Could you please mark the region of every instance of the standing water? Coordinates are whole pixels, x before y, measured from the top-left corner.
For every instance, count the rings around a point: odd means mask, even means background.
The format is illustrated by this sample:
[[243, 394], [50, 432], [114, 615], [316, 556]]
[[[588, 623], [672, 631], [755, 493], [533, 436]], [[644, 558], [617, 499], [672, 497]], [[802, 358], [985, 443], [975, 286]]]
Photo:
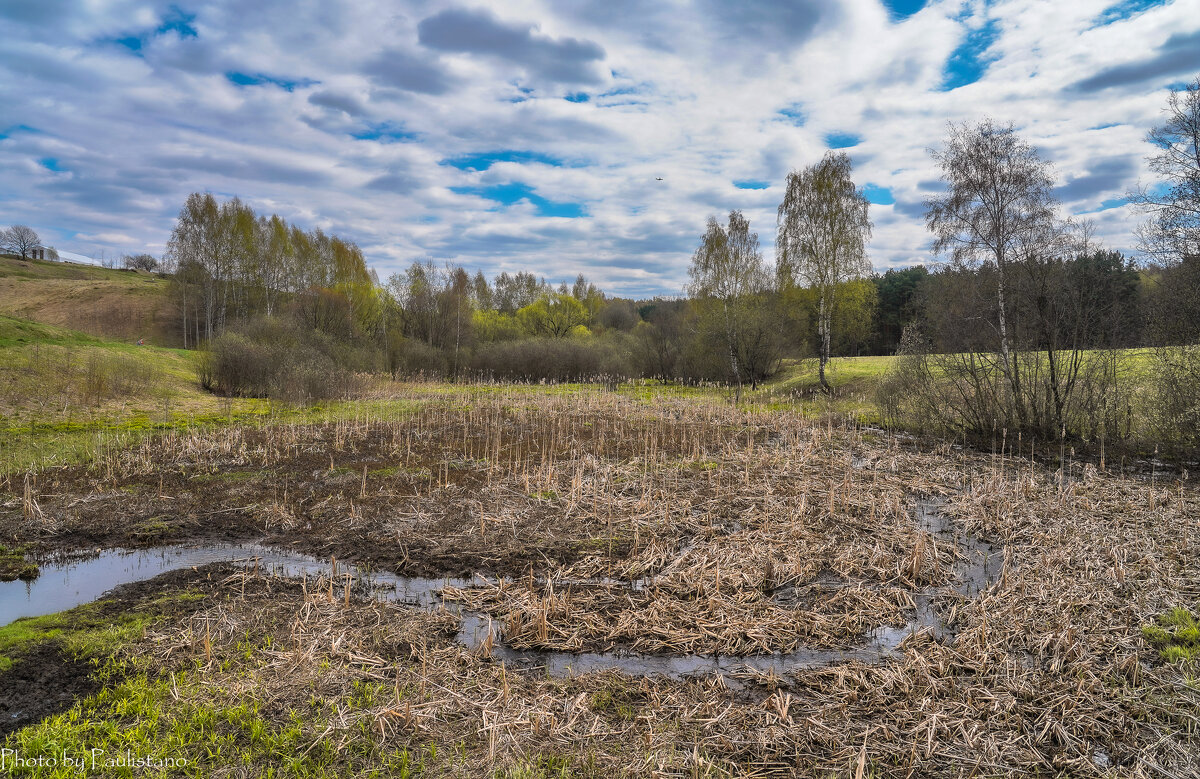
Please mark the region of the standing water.
[[[446, 602], [438, 595], [444, 587], [465, 588], [471, 586], [471, 580], [450, 578], [436, 579], [400, 576], [385, 572], [364, 571], [338, 562], [336, 577], [348, 576], [374, 597], [429, 611], [445, 609], [462, 619], [455, 642], [471, 650], [490, 645], [490, 657], [518, 666], [542, 668], [554, 677], [610, 669], [634, 675], [680, 678], [711, 673], [725, 675], [742, 671], [779, 674], [849, 661], [876, 662], [892, 654], [906, 637], [919, 630], [931, 629], [936, 637], [948, 634], [933, 610], [931, 592], [913, 593], [917, 607], [911, 621], [903, 627], [883, 627], [869, 633], [858, 647], [836, 650], [801, 648], [792, 652], [738, 656], [691, 654], [667, 655], [643, 655], [620, 651], [596, 652], [568, 652], [513, 649], [502, 644], [491, 616]], [[118, 585], [147, 580], [163, 573], [215, 563], [232, 563], [282, 577], [329, 577], [334, 574], [332, 562], [259, 544], [172, 545], [144, 550], [106, 550], [92, 558], [76, 562], [51, 563], [42, 567], [37, 580], [0, 583], [0, 626], [19, 618], [46, 615], [91, 602]], [[967, 560], [956, 565], [956, 593], [969, 596], [992, 584], [999, 572], [1001, 559], [986, 543], [957, 531], [935, 503], [925, 502], [918, 507], [917, 519], [922, 528], [945, 540], [953, 540]], [[653, 585], [649, 581], [630, 584], [634, 590]]]

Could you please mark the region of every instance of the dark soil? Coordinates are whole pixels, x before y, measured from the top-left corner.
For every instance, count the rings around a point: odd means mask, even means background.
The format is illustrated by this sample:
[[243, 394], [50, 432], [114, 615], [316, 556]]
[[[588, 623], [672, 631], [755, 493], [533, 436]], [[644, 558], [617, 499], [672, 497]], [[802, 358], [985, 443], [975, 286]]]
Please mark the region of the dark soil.
[[[92, 658], [77, 658], [66, 652], [58, 637], [32, 644], [12, 654], [13, 665], [6, 671], [0, 672], [0, 741], [9, 734], [68, 709], [78, 700], [99, 691], [101, 684], [94, 676], [96, 665]], [[132, 583], [115, 589], [95, 605], [86, 605], [65, 613], [70, 631], [71, 616], [78, 615], [77, 626], [84, 629], [116, 621], [123, 614], [139, 614], [168, 618], [197, 609], [197, 602], [177, 600], [165, 596], [184, 591], [212, 593], [219, 582], [236, 569], [229, 565], [219, 564], [201, 568], [170, 572], [149, 580]]]
[[[320, 557], [334, 557], [411, 576], [520, 576], [548, 565], [568, 564], [602, 546], [620, 558], [632, 547], [632, 538], [590, 538], [578, 523], [564, 522], [561, 499], [525, 492], [525, 485], [510, 474], [502, 490], [489, 489], [488, 469], [480, 455], [497, 456], [477, 430], [463, 439], [463, 420], [448, 416], [417, 431], [383, 424], [358, 431], [352, 446], [340, 443], [337, 425], [317, 425], [300, 430], [298, 443], [274, 451], [270, 430], [245, 430], [245, 446], [250, 451], [271, 450], [270, 456], [177, 456], [147, 444], [149, 468], [111, 477], [82, 466], [50, 469], [38, 475], [35, 486], [41, 511], [55, 532], [42, 532], [10, 501], [0, 507], [0, 543], [24, 543], [34, 557], [79, 553], [101, 548], [142, 548], [186, 542], [263, 542]], [[596, 428], [579, 425], [552, 443], [540, 440], [534, 431], [517, 428], [499, 451], [499, 462], [511, 457], [523, 463], [572, 457], [583, 448], [595, 445]], [[481, 537], [477, 532], [480, 509], [489, 516], [519, 506], [518, 522]], [[635, 454], [633, 430], [624, 430], [604, 453], [620, 458]], [[704, 446], [715, 446], [725, 433], [716, 430]], [[662, 450], [675, 440], [664, 435]]]
[[26, 726], [67, 710], [77, 700], [98, 691], [100, 684], [92, 676], [93, 666], [90, 661], [74, 659], [64, 654], [58, 641], [52, 640], [36, 644], [17, 657], [14, 665], [6, 672], [0, 673], [0, 739]]

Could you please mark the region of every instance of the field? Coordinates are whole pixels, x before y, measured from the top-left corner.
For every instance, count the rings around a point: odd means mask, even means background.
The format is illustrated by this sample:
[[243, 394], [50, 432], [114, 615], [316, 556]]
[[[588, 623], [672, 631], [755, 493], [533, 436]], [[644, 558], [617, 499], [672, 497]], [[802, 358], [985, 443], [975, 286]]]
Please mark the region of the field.
[[143, 337], [149, 343], [168, 346], [177, 346], [168, 335], [171, 313], [167, 292], [169, 281], [157, 275], [71, 263], [21, 259], [10, 256], [0, 256], [0, 314], [36, 320], [41, 323], [85, 332], [101, 337], [133, 342]]
[[0, 315], [0, 474], [63, 463], [89, 460], [99, 451], [131, 443], [146, 434], [165, 429], [263, 418], [271, 413], [270, 405], [259, 401], [219, 399], [201, 390], [195, 378], [194, 355], [184, 351], [109, 340], [63, 328]]
[[[93, 775], [562, 777], [566, 776], [1196, 776], [1200, 769], [1200, 686], [1194, 617], [1200, 604], [1200, 498], [1191, 482], [1157, 474], [1119, 475], [1079, 462], [1056, 469], [1019, 452], [985, 453], [910, 439], [778, 402], [733, 409], [719, 393], [644, 386], [622, 389], [397, 384], [379, 388], [368, 402], [199, 426], [169, 426], [139, 440], [92, 450], [86, 462], [11, 469], [0, 485], [0, 543], [11, 561], [42, 564], [32, 587], [51, 586], [64, 571], [116, 571], [128, 557], [101, 550], [144, 550], [123, 585], [98, 601], [0, 627], [0, 732], [13, 755], [135, 754], [153, 765]], [[79, 771], [15, 767], [14, 775], [78, 776]]]

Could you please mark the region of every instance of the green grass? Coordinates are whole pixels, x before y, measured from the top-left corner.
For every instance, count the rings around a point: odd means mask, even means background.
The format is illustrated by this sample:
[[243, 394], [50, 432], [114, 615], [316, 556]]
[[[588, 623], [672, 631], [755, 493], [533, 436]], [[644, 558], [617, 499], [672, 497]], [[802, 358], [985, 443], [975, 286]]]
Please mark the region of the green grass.
[[[203, 671], [180, 671], [167, 678], [150, 678], [143, 674], [128, 678], [82, 701], [67, 712], [23, 729], [9, 739], [9, 747], [24, 756], [55, 755], [98, 756], [97, 768], [89, 775], [120, 777], [144, 776], [210, 776], [213, 770], [239, 767], [250, 775], [266, 777], [414, 777], [425, 773], [424, 754], [414, 755], [406, 749], [379, 750], [369, 738], [352, 739], [339, 750], [330, 739], [318, 739], [331, 718], [311, 711], [290, 711], [286, 717], [266, 716], [261, 702], [251, 699], [232, 704], [214, 704]], [[15, 768], [11, 776], [76, 777], [81, 773], [75, 766], [58, 766], [51, 768]], [[148, 761], [145, 768], [112, 763], [128, 755]]]
[[[871, 391], [895, 358], [890, 356], [865, 356], [861, 357], [833, 357], [826, 367], [826, 375], [836, 394]], [[779, 375], [768, 384], [768, 388], [775, 393], [815, 392], [819, 390], [819, 362], [815, 359], [801, 360], [785, 360]]]
[[102, 340], [79, 332], [51, 325], [44, 324], [0, 314], [0, 349], [34, 344], [51, 345], [89, 345], [102, 343]]
[[[361, 682], [336, 700], [314, 699], [313, 706], [279, 711], [247, 695], [230, 690], [226, 696], [214, 696], [211, 671], [196, 664], [166, 674], [150, 673], [148, 664], [135, 655], [123, 660], [118, 648], [138, 641], [169, 605], [204, 599], [202, 593], [187, 591], [162, 596], [115, 616], [104, 613], [105, 601], [43, 617], [19, 620], [0, 629], [0, 674], [8, 670], [29, 647], [55, 641], [66, 655], [92, 661], [102, 690], [77, 702], [70, 710], [28, 726], [11, 735], [1, 746], [27, 758], [58, 756], [59, 766], [4, 766], [3, 775], [48, 777], [105, 776], [210, 776], [214, 769], [242, 768], [249, 775], [279, 777], [414, 777], [427, 773], [426, 762], [437, 764], [437, 747], [384, 748], [375, 742], [374, 719], [364, 719], [347, 743], [321, 737], [331, 725], [340, 727], [342, 715], [370, 709], [391, 693], [392, 686]], [[249, 640], [239, 644], [237, 678], [251, 684], [259, 664], [265, 662], [263, 649], [272, 649], [269, 639], [263, 646]], [[97, 758], [96, 767], [63, 764], [62, 756]], [[147, 761], [138, 767], [120, 763], [129, 756]], [[231, 659], [220, 664], [227, 671]]]
[[65, 653], [78, 660], [107, 658], [119, 646], [141, 637], [146, 627], [158, 618], [155, 614], [171, 600], [189, 600], [201, 597], [194, 593], [177, 593], [151, 602], [144, 611], [123, 612], [116, 616], [106, 613], [107, 601], [98, 601], [66, 611], [44, 616], [20, 619], [0, 628], [0, 673], [20, 661], [20, 655], [36, 644], [52, 640], [57, 641]]
[[[67, 463], [88, 462], [101, 452], [133, 445], [148, 436], [171, 430], [183, 430], [231, 424], [260, 424], [279, 419], [317, 420], [330, 415], [327, 405], [298, 409], [256, 399], [226, 399], [213, 396], [198, 385], [193, 352], [98, 339], [80, 332], [0, 315], [0, 474]], [[374, 403], [363, 404], [363, 413], [382, 413]]]
[[0, 582], [21, 579], [27, 580], [36, 578], [39, 572], [39, 566], [35, 563], [25, 560], [24, 549], [8, 547], [0, 545]]
[[1200, 627], [1195, 616], [1186, 608], [1177, 606], [1157, 616], [1153, 624], [1143, 626], [1142, 634], [1146, 641], [1159, 652], [1160, 659], [1167, 663], [1188, 663], [1200, 659]]

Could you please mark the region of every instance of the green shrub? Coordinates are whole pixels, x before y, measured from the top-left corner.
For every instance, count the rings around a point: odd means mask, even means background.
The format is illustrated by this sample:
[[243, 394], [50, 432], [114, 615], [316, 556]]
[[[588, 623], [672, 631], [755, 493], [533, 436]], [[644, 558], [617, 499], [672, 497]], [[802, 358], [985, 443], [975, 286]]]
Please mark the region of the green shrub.
[[379, 354], [371, 345], [339, 341], [326, 334], [285, 319], [258, 319], [213, 339], [199, 358], [197, 366], [198, 377], [203, 387], [216, 393], [230, 396], [270, 398], [298, 402], [345, 397], [355, 394], [362, 387], [357, 373], [378, 369]]

